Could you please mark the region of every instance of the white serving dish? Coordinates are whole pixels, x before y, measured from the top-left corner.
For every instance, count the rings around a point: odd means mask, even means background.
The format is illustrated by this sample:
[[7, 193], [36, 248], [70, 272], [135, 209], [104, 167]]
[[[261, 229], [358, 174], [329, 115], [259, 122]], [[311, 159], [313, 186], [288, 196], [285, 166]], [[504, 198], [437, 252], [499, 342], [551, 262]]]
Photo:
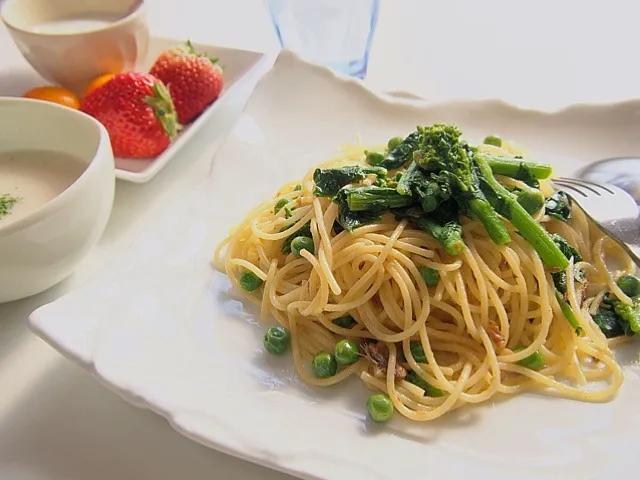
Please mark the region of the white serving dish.
[[[183, 129], [176, 140], [161, 154], [157, 157], [152, 159], [136, 159], [116, 158], [116, 178], [123, 180], [138, 183], [143, 183], [148, 181], [156, 175], [167, 163], [173, 159], [187, 142], [199, 131], [206, 130], [208, 125], [215, 119], [217, 112], [223, 112], [223, 106], [231, 96], [249, 82], [257, 80], [261, 67], [265, 67], [266, 55], [262, 53], [225, 47], [215, 46], [192, 42], [197, 51], [219, 58], [219, 62], [224, 70], [225, 83], [221, 94], [217, 100], [212, 104], [197, 118]], [[186, 40], [151, 37], [146, 59], [138, 66], [138, 70], [148, 71], [151, 67], [160, 53], [182, 43]]]
[[40, 293], [67, 277], [97, 242], [104, 231], [112, 209], [115, 188], [114, 161], [108, 134], [100, 123], [86, 114], [51, 103], [35, 100], [0, 97], [0, 154], [24, 150], [53, 151], [72, 155], [85, 164], [84, 170], [78, 179], [60, 194], [31, 213], [10, 223], [0, 223], [0, 304]]
[[635, 450], [640, 438], [640, 411], [637, 407], [640, 388], [637, 348], [633, 343], [618, 351], [627, 379], [616, 401], [605, 404], [588, 404], [530, 394], [460, 410], [429, 424], [412, 424], [396, 416], [388, 426], [371, 425], [365, 418], [366, 389], [355, 379], [346, 385], [317, 391], [298, 382], [290, 356], [275, 358], [262, 351], [261, 338], [265, 327], [229, 291], [229, 281], [209, 266], [214, 247], [251, 206], [274, 193], [282, 183], [302, 176], [311, 166], [327, 158], [343, 142], [354, 141], [358, 132], [365, 143], [380, 143], [421, 123], [456, 122], [474, 139], [491, 132], [520, 141], [537, 159], [555, 162], [559, 173], [567, 174], [599, 158], [640, 154], [640, 102], [595, 106], [582, 105], [555, 112], [522, 110], [495, 100], [433, 104], [372, 93], [356, 80], [339, 77], [325, 68], [307, 64], [286, 51], [257, 86], [233, 132], [218, 151], [209, 176], [187, 190], [176, 189], [155, 200], [163, 213], [147, 219], [147, 228], [122, 257], [120, 264], [85, 286], [34, 312], [29, 319], [33, 330], [69, 358], [93, 372], [99, 380], [132, 403], [158, 412], [184, 435], [213, 448], [301, 477], [337, 480], [424, 478], [514, 480], [635, 478]]

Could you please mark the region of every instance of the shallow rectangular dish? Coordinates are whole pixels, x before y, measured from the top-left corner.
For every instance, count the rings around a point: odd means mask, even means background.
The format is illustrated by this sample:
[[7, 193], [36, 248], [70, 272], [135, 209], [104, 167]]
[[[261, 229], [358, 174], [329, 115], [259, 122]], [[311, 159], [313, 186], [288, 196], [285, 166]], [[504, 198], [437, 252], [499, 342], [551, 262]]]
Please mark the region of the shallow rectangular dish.
[[[198, 117], [181, 131], [177, 139], [161, 154], [157, 157], [152, 159], [137, 159], [115, 158], [116, 177], [123, 180], [139, 183], [146, 182], [152, 178], [170, 161], [176, 156], [189, 139], [199, 131], [204, 130], [230, 96], [234, 95], [246, 82], [257, 79], [260, 66], [265, 64], [266, 54], [250, 51], [202, 44], [194, 42], [193, 46], [197, 51], [219, 59], [219, 64], [223, 67], [225, 81], [223, 90], [218, 99], [212, 104]], [[184, 42], [184, 40], [151, 37], [147, 57], [137, 68], [142, 71], [148, 71], [151, 67], [160, 53]]]
[[359, 81], [336, 76], [325, 68], [311, 65], [284, 51], [272, 71], [260, 81], [235, 128], [218, 151], [210, 174], [205, 164], [200, 182], [166, 192], [153, 201], [164, 206], [160, 214], [146, 219], [147, 227], [121, 257], [121, 262], [90, 283], [34, 312], [29, 319], [33, 330], [69, 358], [77, 362], [131, 403], [156, 411], [184, 435], [213, 448], [299, 477], [337, 480], [425, 478], [515, 480], [635, 479], [635, 448], [640, 440], [640, 388], [637, 347], [633, 344], [617, 351], [625, 372], [625, 384], [614, 402], [603, 404], [589, 404], [528, 394], [456, 411], [437, 421], [415, 425], [396, 416], [387, 426], [373, 425], [365, 419], [366, 389], [356, 380], [320, 392], [298, 382], [290, 357], [276, 358], [264, 353], [260, 341], [266, 327], [258, 324], [255, 310], [247, 309], [230, 292], [228, 279], [210, 268], [213, 248], [248, 209], [289, 180], [301, 177], [311, 166], [325, 160], [343, 142], [354, 141], [359, 133], [364, 143], [378, 143], [420, 125], [437, 121], [458, 123], [473, 140], [492, 132], [522, 143], [537, 159], [554, 162], [560, 174], [569, 174], [591, 160], [640, 153], [640, 102], [595, 106], [577, 106], [555, 112], [523, 110], [495, 101], [435, 104], [374, 94]]

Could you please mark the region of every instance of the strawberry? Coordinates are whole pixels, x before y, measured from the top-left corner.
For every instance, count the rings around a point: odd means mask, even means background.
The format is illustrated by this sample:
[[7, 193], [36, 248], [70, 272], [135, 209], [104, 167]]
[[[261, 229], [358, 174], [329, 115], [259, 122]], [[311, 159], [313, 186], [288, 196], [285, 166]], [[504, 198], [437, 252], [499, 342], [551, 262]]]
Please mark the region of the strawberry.
[[191, 121], [195, 118], [220, 95], [224, 82], [223, 70], [217, 63], [217, 59], [195, 51], [191, 43], [188, 40], [184, 46], [171, 49], [160, 54], [149, 72], [164, 82], [167, 86], [173, 99], [180, 123], [185, 124]]
[[81, 105], [81, 110], [100, 121], [106, 128], [110, 136], [114, 156], [130, 158], [147, 158], [157, 156], [167, 148], [179, 128], [173, 103], [165, 86], [160, 80], [147, 73], [129, 72], [118, 74], [105, 84], [88, 94]]

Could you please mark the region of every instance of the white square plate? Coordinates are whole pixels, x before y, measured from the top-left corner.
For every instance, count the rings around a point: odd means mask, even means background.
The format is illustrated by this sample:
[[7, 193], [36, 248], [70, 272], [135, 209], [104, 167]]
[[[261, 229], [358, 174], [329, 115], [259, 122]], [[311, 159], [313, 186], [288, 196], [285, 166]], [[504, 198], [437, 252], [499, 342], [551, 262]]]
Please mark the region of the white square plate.
[[396, 416], [389, 425], [373, 425], [365, 419], [366, 391], [357, 379], [329, 389], [314, 390], [297, 381], [290, 357], [276, 358], [263, 352], [261, 339], [265, 326], [258, 325], [255, 313], [233, 297], [226, 277], [213, 271], [209, 264], [214, 247], [249, 208], [289, 180], [301, 177], [311, 166], [327, 158], [342, 142], [355, 140], [358, 132], [365, 143], [378, 143], [420, 125], [437, 121], [458, 123], [473, 140], [493, 131], [523, 143], [537, 159], [554, 161], [562, 174], [599, 158], [640, 153], [640, 103], [573, 107], [557, 112], [524, 111], [496, 101], [432, 104], [378, 95], [366, 89], [360, 81], [338, 77], [325, 68], [310, 65], [284, 51], [272, 71], [260, 81], [236, 127], [218, 151], [210, 175], [188, 189], [178, 187], [154, 200], [162, 212], [147, 219], [147, 228], [108, 273], [52, 303], [40, 308], [29, 317], [33, 330], [67, 356], [95, 374], [97, 378], [132, 403], [156, 411], [181, 433], [205, 445], [294, 475], [335, 480], [420, 478], [473, 479], [636, 479], [636, 452], [640, 437], [640, 385], [635, 344], [618, 351], [627, 380], [615, 401], [605, 404], [589, 404], [528, 394], [457, 411], [429, 424], [412, 424]]

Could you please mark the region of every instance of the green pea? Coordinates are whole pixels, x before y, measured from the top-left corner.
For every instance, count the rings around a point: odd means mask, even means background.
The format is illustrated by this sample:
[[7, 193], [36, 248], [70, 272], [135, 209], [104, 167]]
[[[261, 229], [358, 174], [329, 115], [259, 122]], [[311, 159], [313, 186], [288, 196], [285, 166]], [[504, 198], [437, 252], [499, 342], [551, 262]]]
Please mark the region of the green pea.
[[410, 342], [410, 350], [413, 357], [417, 363], [427, 363], [427, 361], [425, 353], [421, 343], [419, 342]]
[[498, 147], [502, 147], [502, 140], [500, 137], [493, 135], [489, 135], [484, 139], [483, 143], [485, 144], [492, 145]]
[[[544, 365], [544, 359], [542, 355], [538, 350], [532, 354], [518, 361], [518, 364], [532, 370], [540, 370]], [[514, 351], [517, 352], [524, 350], [527, 347], [521, 346], [516, 347]]]
[[438, 284], [439, 280], [439, 275], [438, 270], [431, 268], [427, 267], [423, 267], [419, 269], [420, 274], [428, 287], [434, 287]]
[[359, 343], [353, 340], [349, 339], [342, 339], [338, 342], [337, 342], [334, 348], [334, 355], [336, 360], [338, 364], [343, 366], [348, 365], [354, 363], [358, 361], [360, 357], [360, 347]]
[[250, 292], [255, 290], [261, 286], [263, 282], [263, 280], [250, 270], [246, 270], [240, 275], [239, 282], [241, 286], [245, 291]]
[[630, 275], [622, 275], [617, 281], [618, 286], [627, 296], [631, 297], [635, 297], [640, 295], [640, 278]]
[[409, 382], [421, 388], [425, 391], [425, 395], [432, 397], [441, 397], [447, 394], [443, 391], [433, 386], [427, 382], [415, 372], [411, 370], [408, 374], [405, 379]]
[[309, 237], [303, 236], [299, 236], [294, 238], [291, 242], [291, 250], [295, 256], [300, 257], [302, 250], [307, 250], [309, 253], [314, 254], [314, 246], [313, 239]]
[[333, 320], [333, 323], [338, 326], [344, 328], [351, 328], [357, 324], [356, 320], [350, 315], [347, 315]]
[[275, 204], [274, 209], [274, 214], [278, 213], [283, 207], [289, 203], [289, 202], [286, 198], [282, 198]]
[[314, 375], [318, 378], [327, 378], [333, 376], [337, 371], [337, 362], [335, 356], [327, 352], [319, 352], [313, 359], [312, 364], [312, 368]]
[[395, 136], [397, 137], [392, 137], [388, 142], [387, 146], [389, 151], [390, 151], [394, 149], [404, 141], [405, 140], [401, 137]]
[[369, 165], [376, 166], [383, 162], [385, 158], [385, 155], [381, 153], [377, 152], [371, 152], [365, 151], [366, 159], [366, 161]]
[[288, 329], [282, 326], [273, 326], [266, 331], [263, 342], [266, 350], [273, 354], [280, 355], [287, 351], [289, 347], [291, 339], [290, 333]]
[[368, 412], [372, 420], [379, 423], [383, 423], [388, 421], [392, 418], [394, 411], [394, 406], [389, 396], [384, 393], [375, 393], [369, 397], [366, 404]]
[[301, 191], [302, 189], [302, 185], [299, 184], [295, 186], [294, 191]]

